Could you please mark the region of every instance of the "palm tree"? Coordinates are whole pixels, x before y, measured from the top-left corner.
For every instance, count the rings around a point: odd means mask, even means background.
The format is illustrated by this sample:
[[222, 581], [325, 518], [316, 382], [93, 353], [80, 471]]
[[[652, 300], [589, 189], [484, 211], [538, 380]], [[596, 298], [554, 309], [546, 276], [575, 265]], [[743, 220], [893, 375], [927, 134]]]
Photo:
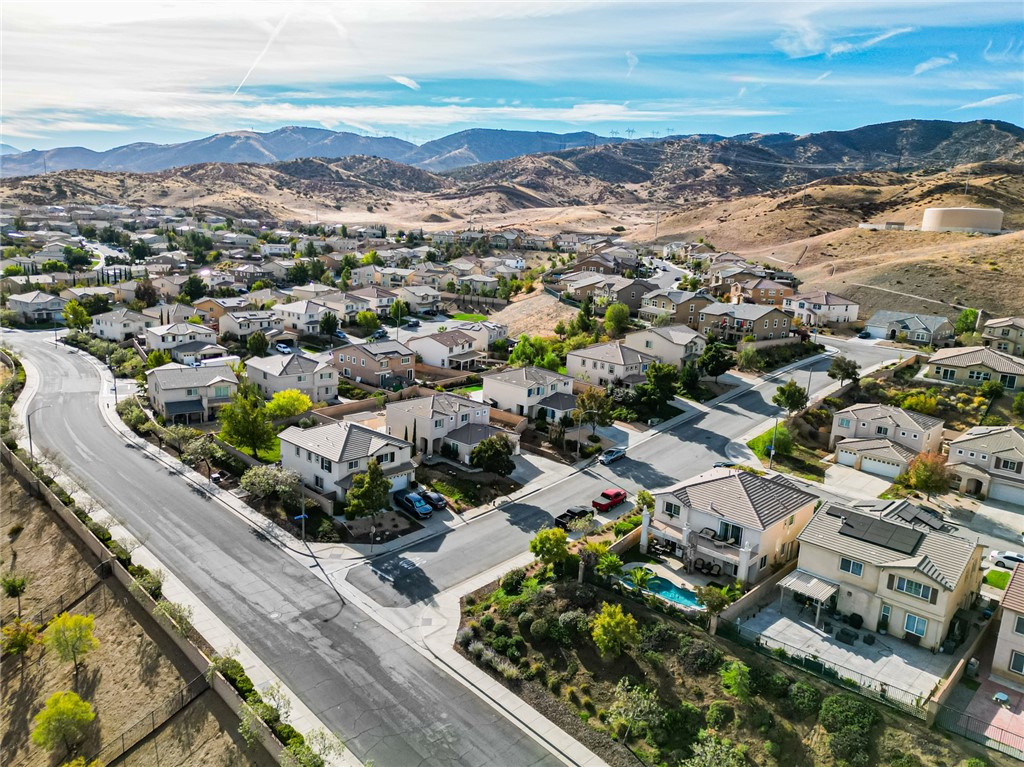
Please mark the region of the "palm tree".
[[3, 576], [0, 580], [0, 585], [3, 589], [5, 596], [9, 598], [15, 598], [17, 601], [17, 615], [20, 620], [21, 616], [21, 609], [20, 598], [27, 589], [28, 581], [26, 577], [10, 573]]
[[639, 566], [632, 569], [628, 572], [626, 577], [637, 590], [641, 591], [645, 591], [650, 581], [654, 576], [654, 573], [646, 567]]
[[621, 559], [617, 554], [611, 553], [606, 553], [600, 556], [595, 569], [597, 573], [607, 579], [621, 575], [623, 571], [623, 563]]

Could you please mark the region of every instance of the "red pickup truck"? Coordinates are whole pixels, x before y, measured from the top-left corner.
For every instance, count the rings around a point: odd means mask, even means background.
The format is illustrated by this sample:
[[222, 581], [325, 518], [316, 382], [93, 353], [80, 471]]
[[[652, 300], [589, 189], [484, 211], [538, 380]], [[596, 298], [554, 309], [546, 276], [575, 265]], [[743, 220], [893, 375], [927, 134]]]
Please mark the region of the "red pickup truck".
[[609, 488], [604, 491], [596, 498], [592, 502], [592, 507], [601, 512], [606, 512], [627, 500], [627, 494], [625, 490], [617, 488]]

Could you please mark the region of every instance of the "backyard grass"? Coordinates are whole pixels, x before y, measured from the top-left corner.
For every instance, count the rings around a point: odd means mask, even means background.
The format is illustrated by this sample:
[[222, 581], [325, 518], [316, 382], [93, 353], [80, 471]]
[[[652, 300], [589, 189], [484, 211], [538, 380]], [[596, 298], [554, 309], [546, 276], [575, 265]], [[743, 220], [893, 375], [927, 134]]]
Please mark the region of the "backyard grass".
[[[259, 460], [265, 463], [276, 463], [281, 460], [281, 450], [279, 438], [275, 437], [273, 449], [259, 451], [255, 457]], [[249, 448], [233, 445], [238, 450], [248, 455], [252, 455], [252, 451]], [[229, 440], [225, 439], [223, 432], [217, 435], [220, 440], [228, 444], [232, 444]]]
[[984, 579], [985, 583], [997, 589], [1005, 590], [1011, 577], [1011, 572], [993, 569], [986, 572]]
[[463, 321], [476, 322], [483, 321], [487, 319], [485, 315], [476, 313], [459, 313], [451, 315], [451, 319], [456, 320]]
[[455, 393], [465, 395], [478, 391], [482, 391], [484, 385], [478, 384], [458, 389]]

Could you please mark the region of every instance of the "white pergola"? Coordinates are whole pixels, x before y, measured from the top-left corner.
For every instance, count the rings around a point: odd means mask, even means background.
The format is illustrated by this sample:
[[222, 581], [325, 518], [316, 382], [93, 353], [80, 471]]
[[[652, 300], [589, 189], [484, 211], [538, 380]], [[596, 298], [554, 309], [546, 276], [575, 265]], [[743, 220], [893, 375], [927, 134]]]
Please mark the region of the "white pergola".
[[831, 599], [838, 591], [838, 584], [800, 570], [796, 570], [779, 582], [780, 592], [780, 609], [787, 589], [793, 592], [798, 593], [812, 600], [816, 606], [815, 626], [819, 626], [821, 605]]

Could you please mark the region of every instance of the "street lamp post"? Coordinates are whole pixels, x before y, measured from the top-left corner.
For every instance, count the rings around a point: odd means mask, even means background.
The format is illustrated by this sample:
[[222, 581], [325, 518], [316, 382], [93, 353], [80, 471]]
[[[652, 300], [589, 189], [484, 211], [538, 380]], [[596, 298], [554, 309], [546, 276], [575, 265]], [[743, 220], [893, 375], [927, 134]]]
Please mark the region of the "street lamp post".
[[576, 460], [579, 461], [580, 455], [580, 429], [583, 416], [584, 416], [590, 413], [598, 413], [599, 411], [591, 409], [582, 411], [576, 410], [577, 431], [576, 438], [577, 436]]
[[309, 516], [304, 512], [303, 513], [294, 517], [295, 520], [301, 520], [301, 531], [302, 541], [305, 545], [306, 537], [305, 530], [306, 524], [306, 520]]
[[779, 420], [778, 414], [776, 414], [773, 430], [772, 442], [770, 448], [770, 453], [769, 470], [772, 470], [774, 459], [776, 438]]
[[51, 407], [51, 405], [43, 405], [29, 412], [26, 416], [26, 421], [30, 454], [30, 459], [34, 460], [32, 433], [31, 422], [31, 416], [38, 411]]
[[117, 384], [116, 374], [112, 365], [109, 353], [106, 357], [106, 364], [107, 364], [112, 376], [112, 390], [114, 394], [115, 404], [115, 409], [118, 403]]

